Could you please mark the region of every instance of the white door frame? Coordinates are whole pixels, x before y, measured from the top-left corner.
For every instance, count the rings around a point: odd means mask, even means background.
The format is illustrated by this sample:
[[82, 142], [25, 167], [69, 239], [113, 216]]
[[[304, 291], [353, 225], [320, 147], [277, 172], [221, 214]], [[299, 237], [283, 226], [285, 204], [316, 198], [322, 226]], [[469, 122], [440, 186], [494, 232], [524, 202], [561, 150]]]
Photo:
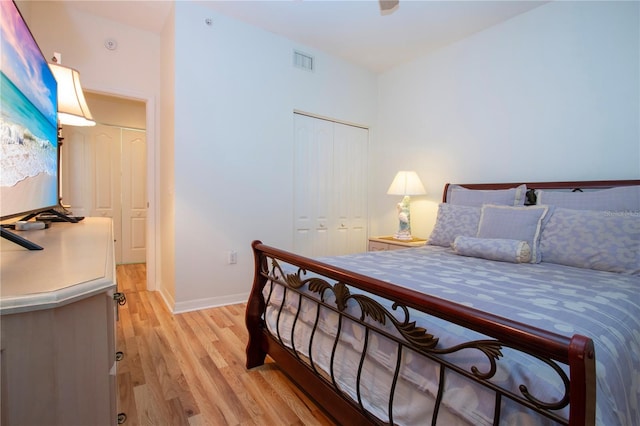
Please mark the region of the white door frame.
[[123, 90], [119, 90], [111, 88], [105, 89], [91, 87], [87, 90], [103, 95], [118, 97], [141, 101], [145, 103], [147, 150], [146, 156], [147, 166], [147, 197], [148, 201], [146, 231], [146, 287], [148, 291], [155, 291], [159, 289], [157, 285], [159, 275], [159, 267], [160, 263], [158, 257], [160, 252], [157, 246], [158, 225], [158, 204], [157, 187], [156, 182], [158, 181], [159, 175], [157, 162], [159, 145], [156, 140], [156, 102], [154, 96], [140, 93]]

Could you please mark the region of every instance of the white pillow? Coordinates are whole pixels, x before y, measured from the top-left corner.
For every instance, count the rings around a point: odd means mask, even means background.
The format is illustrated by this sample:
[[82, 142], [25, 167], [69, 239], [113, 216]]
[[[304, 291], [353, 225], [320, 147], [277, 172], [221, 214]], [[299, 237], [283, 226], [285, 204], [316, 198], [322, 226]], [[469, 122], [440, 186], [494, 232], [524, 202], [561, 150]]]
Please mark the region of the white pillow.
[[539, 250], [539, 240], [543, 221], [549, 210], [549, 206], [538, 206], [516, 207], [493, 205], [484, 205], [482, 209], [478, 230], [477, 237], [484, 238], [495, 238], [512, 239], [527, 242], [531, 249], [531, 263], [538, 263], [542, 260]]

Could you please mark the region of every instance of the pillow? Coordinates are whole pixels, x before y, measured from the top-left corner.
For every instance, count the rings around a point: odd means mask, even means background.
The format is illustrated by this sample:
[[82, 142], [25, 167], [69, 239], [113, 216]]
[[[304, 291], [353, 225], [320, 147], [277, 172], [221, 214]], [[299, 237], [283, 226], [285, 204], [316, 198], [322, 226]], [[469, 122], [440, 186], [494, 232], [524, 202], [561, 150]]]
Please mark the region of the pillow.
[[452, 204], [470, 206], [475, 206], [480, 207], [484, 204], [491, 204], [517, 206], [524, 205], [526, 190], [526, 185], [523, 184], [517, 187], [503, 190], [474, 190], [465, 188], [458, 185], [450, 185], [448, 189], [447, 202]]
[[482, 208], [477, 237], [484, 238], [498, 238], [513, 239], [521, 241], [525, 241], [529, 244], [531, 251], [531, 258], [530, 263], [537, 263], [541, 261], [541, 256], [538, 249], [542, 223], [549, 210], [549, 206], [512, 207], [508, 206], [486, 205]]
[[486, 238], [480, 238], [459, 236], [454, 239], [453, 248], [454, 252], [461, 255], [481, 258], [491, 260], [516, 263], [527, 263], [531, 261], [531, 250], [529, 245], [526, 241], [522, 241], [510, 239]]
[[555, 205], [555, 206], [569, 209], [588, 210], [614, 211], [618, 212], [625, 211], [629, 212], [634, 211], [640, 212], [640, 186], [626, 186], [594, 191], [578, 192], [536, 190], [537, 204]]
[[450, 247], [456, 236], [460, 235], [467, 236], [474, 236], [476, 235], [480, 218], [480, 208], [467, 206], [454, 205], [447, 203], [440, 203], [438, 209], [437, 217], [435, 226], [426, 244]]
[[542, 254], [542, 261], [583, 268], [636, 275], [640, 275], [640, 213], [630, 213], [626, 214], [611, 212], [566, 209], [557, 207], [554, 211], [544, 228], [541, 236], [540, 247]]

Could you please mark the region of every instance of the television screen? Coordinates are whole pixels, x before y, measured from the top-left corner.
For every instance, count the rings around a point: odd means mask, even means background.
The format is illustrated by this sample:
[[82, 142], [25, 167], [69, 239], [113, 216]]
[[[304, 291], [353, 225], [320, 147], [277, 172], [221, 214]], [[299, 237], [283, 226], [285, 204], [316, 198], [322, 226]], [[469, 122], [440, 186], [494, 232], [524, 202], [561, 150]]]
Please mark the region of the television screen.
[[57, 84], [45, 58], [14, 2], [2, 0], [0, 14], [1, 27], [0, 40], [1, 63], [0, 104], [0, 218], [4, 219], [51, 208], [58, 205], [58, 151], [57, 128]]

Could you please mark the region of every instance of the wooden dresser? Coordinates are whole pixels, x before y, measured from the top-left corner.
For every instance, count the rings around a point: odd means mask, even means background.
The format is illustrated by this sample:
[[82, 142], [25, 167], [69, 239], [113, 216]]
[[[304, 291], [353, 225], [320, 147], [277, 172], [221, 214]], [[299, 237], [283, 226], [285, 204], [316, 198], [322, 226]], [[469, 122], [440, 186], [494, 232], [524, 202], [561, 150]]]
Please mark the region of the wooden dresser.
[[0, 301], [0, 328], [1, 424], [5, 426], [18, 425], [113, 425], [117, 424], [115, 323], [118, 308], [114, 298], [116, 286], [112, 224], [108, 218], [88, 218], [78, 223], [54, 223], [46, 230], [26, 231], [19, 234], [45, 248], [39, 251], [29, 251], [7, 240], [1, 240]]

